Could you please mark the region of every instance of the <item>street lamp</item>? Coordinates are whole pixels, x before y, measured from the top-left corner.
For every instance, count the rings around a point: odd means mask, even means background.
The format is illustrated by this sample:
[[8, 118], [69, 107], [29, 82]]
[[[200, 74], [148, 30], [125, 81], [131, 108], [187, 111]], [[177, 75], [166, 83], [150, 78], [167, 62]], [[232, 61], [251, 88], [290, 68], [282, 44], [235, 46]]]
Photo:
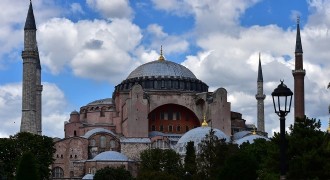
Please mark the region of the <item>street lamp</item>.
[[293, 93], [281, 80], [281, 82], [271, 95], [272, 95], [275, 113], [280, 117], [280, 140], [281, 138], [280, 147], [280, 179], [285, 179], [286, 169], [286, 150], [285, 129], [285, 116], [290, 112], [292, 97]]

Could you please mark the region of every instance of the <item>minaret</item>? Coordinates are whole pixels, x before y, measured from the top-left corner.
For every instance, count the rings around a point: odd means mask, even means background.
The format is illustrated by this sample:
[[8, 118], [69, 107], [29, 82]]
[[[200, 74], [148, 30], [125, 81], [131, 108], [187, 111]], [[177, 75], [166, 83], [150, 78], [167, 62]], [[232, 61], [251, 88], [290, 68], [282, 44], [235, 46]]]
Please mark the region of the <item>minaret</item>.
[[296, 37], [295, 56], [295, 68], [292, 72], [294, 79], [294, 118], [304, 118], [305, 114], [304, 101], [304, 77], [306, 73], [304, 69], [303, 68], [303, 52], [300, 34], [299, 17], [297, 19], [297, 30]]
[[41, 69], [38, 50], [37, 46], [36, 35], [36, 26], [31, 0], [25, 24], [24, 31], [24, 50], [22, 51], [23, 67], [22, 97], [22, 115], [20, 131], [23, 132], [29, 132], [35, 134], [41, 134], [41, 93], [42, 89], [41, 80]]
[[259, 65], [258, 70], [257, 87], [257, 92], [256, 96], [257, 102], [257, 127], [258, 131], [265, 132], [264, 117], [264, 100], [266, 96], [263, 93], [263, 77], [261, 64], [260, 53], [259, 54]]

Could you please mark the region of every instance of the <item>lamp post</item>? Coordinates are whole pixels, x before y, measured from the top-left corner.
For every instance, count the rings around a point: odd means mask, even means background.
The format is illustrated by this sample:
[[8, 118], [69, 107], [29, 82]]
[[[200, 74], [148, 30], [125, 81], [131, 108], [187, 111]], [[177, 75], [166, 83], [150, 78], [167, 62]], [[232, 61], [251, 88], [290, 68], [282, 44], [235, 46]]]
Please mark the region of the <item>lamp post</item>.
[[286, 176], [286, 150], [287, 148], [285, 136], [285, 117], [290, 111], [293, 92], [281, 81], [281, 85], [280, 83], [277, 88], [273, 91], [271, 95], [272, 95], [275, 113], [280, 117], [280, 141], [281, 139], [280, 146], [280, 179], [286, 179], [285, 174]]

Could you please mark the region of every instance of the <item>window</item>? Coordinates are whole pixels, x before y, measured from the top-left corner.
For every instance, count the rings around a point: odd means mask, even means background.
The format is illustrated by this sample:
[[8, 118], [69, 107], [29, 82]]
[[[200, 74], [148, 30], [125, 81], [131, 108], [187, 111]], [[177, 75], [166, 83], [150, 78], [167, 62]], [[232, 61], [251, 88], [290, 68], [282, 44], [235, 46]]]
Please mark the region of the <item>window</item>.
[[179, 124], [177, 127], [177, 132], [180, 132], [181, 130], [181, 126]]
[[181, 119], [180, 112], [176, 112], [176, 120], [180, 120]]
[[77, 136], [76, 130], [74, 130], [74, 136]]
[[190, 117], [188, 113], [186, 115], [186, 121], [189, 121]]
[[86, 108], [83, 112], [84, 118], [87, 118], [87, 110]]
[[155, 125], [152, 125], [152, 126], [151, 130], [154, 131], [156, 130]]
[[105, 117], [105, 107], [102, 107], [100, 113], [100, 117]]
[[173, 120], [173, 113], [172, 109], [169, 109], [168, 115], [168, 119], [171, 120]]
[[90, 142], [90, 146], [95, 146], [96, 142], [95, 143], [95, 139], [91, 139]]
[[101, 136], [100, 139], [100, 146], [101, 148], [105, 148], [106, 146], [106, 137], [105, 136]]
[[169, 132], [172, 132], [173, 131], [173, 127], [174, 126], [170, 125], [167, 127], [169, 128]]
[[190, 131], [189, 130], [189, 127], [187, 125], [186, 127], [186, 132]]
[[168, 113], [166, 112], [164, 112], [164, 120], [168, 120]]
[[52, 172], [53, 178], [62, 178], [64, 175], [63, 169], [59, 167], [55, 167]]
[[110, 148], [115, 148], [116, 144], [115, 140], [110, 140]]
[[160, 115], [160, 119], [163, 120], [164, 120], [164, 112], [161, 112]]
[[164, 130], [163, 127], [163, 125], [160, 125], [160, 129], [158, 130], [163, 131]]

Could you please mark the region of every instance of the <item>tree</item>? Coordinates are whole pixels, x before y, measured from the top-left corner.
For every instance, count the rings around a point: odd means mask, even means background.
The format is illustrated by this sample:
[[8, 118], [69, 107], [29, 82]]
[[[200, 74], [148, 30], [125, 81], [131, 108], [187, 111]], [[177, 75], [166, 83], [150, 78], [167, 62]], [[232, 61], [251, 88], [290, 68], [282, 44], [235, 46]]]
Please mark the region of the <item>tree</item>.
[[194, 146], [194, 142], [192, 141], [191, 141], [187, 143], [186, 150], [186, 154], [184, 160], [184, 169], [185, 173], [191, 175], [191, 176], [195, 175], [196, 171], [197, 171], [196, 158], [196, 154]]
[[[175, 151], [171, 149], [166, 149], [164, 150], [156, 148], [158, 149], [150, 149], [142, 151], [140, 155], [141, 159], [140, 167], [139, 172], [138, 179], [147, 179], [160, 178], [159, 174], [162, 174], [162, 178], [166, 176], [168, 176], [169, 179], [178, 177], [182, 177], [183, 173], [183, 170], [180, 157]], [[155, 178], [154, 175], [158, 175]]]
[[[287, 162], [288, 166], [287, 171], [287, 179], [330, 179], [330, 174], [329, 170], [330, 166], [330, 138], [328, 134], [320, 130], [321, 124], [319, 120], [312, 119], [306, 118], [301, 119], [296, 123], [289, 128], [290, 132], [286, 136], [288, 148], [287, 155]], [[267, 151], [268, 156], [264, 157], [262, 161], [261, 166], [258, 172], [259, 179], [278, 179], [280, 175], [279, 174], [279, 146], [280, 140], [279, 135], [277, 132], [267, 147]]]
[[17, 170], [16, 176], [16, 180], [36, 180], [40, 179], [36, 160], [34, 156], [31, 152], [26, 152], [28, 153], [24, 153], [19, 163]]
[[107, 179], [116, 180], [129, 180], [133, 179], [129, 171], [126, 170], [124, 166], [120, 166], [122, 167], [113, 168], [115, 167], [106, 167], [102, 169], [98, 170], [94, 176], [94, 180], [109, 180]]
[[326, 146], [329, 142], [328, 135], [320, 129], [321, 125], [320, 120], [305, 118], [300, 122], [290, 126], [291, 133], [288, 137], [288, 165], [289, 163], [287, 177], [294, 179], [330, 179], [330, 174], [329, 169], [325, 169], [324, 167], [329, 167], [330, 156], [329, 152], [326, 148]]
[[22, 132], [8, 138], [0, 138], [0, 159], [4, 164], [4, 171], [6, 172], [5, 177], [8, 179], [13, 179], [14, 177], [13, 175], [20, 160], [23, 154], [27, 152], [31, 152], [35, 156], [39, 173], [41, 179], [46, 179], [50, 176], [50, 171], [49, 166], [53, 163], [54, 159], [53, 158], [53, 154], [55, 151], [53, 139], [49, 137], [37, 135], [25, 132]]

